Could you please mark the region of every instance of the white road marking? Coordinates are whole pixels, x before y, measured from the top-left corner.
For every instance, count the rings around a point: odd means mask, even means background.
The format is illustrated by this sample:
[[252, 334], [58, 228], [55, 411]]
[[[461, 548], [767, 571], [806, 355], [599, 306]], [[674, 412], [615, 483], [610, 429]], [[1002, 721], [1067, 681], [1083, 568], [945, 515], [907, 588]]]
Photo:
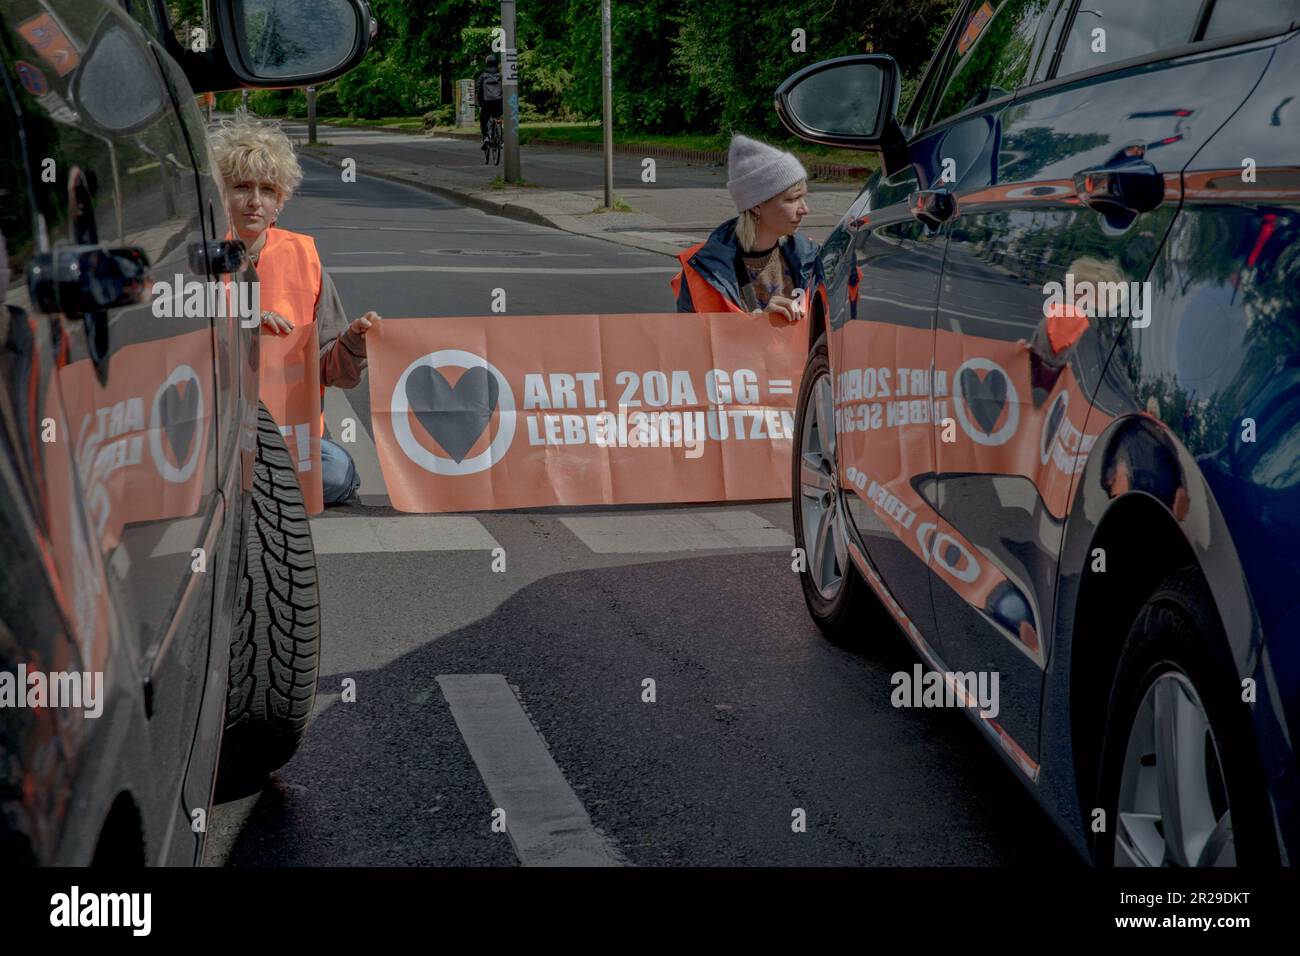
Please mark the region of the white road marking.
[[[328, 387], [325, 391], [324, 410], [326, 419], [332, 439], [346, 449], [352, 457], [361, 481], [357, 491], [364, 505], [385, 505], [389, 503], [387, 491], [374, 442], [342, 389]], [[356, 423], [355, 442], [341, 443], [342, 421], [349, 417]]]
[[787, 548], [793, 546], [793, 539], [787, 532], [749, 510], [710, 513], [668, 514], [561, 517], [560, 521], [593, 552], [628, 554], [747, 548]]
[[[495, 807], [505, 811], [505, 827], [519, 861], [525, 866], [622, 866], [620, 856], [598, 832], [502, 674], [438, 675], [437, 681]], [[485, 817], [483, 826], [489, 826], [491, 817]]]
[[422, 272], [463, 274], [468, 273], [487, 273], [499, 275], [621, 275], [644, 274], [675, 274], [680, 268], [658, 267], [637, 267], [615, 268], [610, 267], [566, 268], [490, 266], [476, 267], [457, 265], [451, 266], [413, 265], [352, 266], [331, 267], [331, 274], [391, 273]]
[[311, 530], [316, 554], [326, 554], [492, 550], [500, 545], [477, 519], [466, 516], [426, 516], [404, 515], [383, 517], [345, 516], [312, 519]]
[[620, 230], [613, 234], [648, 240], [659, 241], [671, 244], [687, 246], [699, 241], [697, 238], [676, 233], [665, 233], [650, 231]]

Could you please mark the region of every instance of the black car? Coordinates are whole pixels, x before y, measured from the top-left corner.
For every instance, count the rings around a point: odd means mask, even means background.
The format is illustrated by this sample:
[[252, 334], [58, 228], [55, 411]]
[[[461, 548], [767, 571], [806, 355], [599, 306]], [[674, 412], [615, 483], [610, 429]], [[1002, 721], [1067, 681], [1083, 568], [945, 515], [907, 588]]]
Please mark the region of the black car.
[[315, 561], [301, 491], [278, 429], [257, 400], [257, 317], [248, 323], [209, 306], [168, 308], [224, 281], [249, 279], [243, 248], [231, 240], [194, 92], [248, 86], [295, 86], [339, 75], [361, 60], [374, 27], [364, 0], [217, 0], [209, 23], [172, 25], [162, 0], [0, 0], [0, 272], [5, 296], [0, 315], [0, 785], [0, 864], [191, 864], [200, 861], [218, 770], [231, 787], [246, 786], [291, 757], [313, 712], [320, 636]]
[[[797, 542], [809, 555], [802, 586], [813, 619], [836, 638], [870, 634], [862, 616], [885, 606], [936, 675], [935, 701], [963, 708], [1082, 855], [1103, 864], [1172, 865], [1289, 862], [1300, 849], [1300, 791], [1295, 744], [1300, 733], [1300, 515], [1300, 1], [1282, 0], [968, 0], [961, 4], [907, 108], [899, 112], [899, 70], [888, 55], [858, 55], [811, 65], [779, 88], [775, 107], [790, 130], [813, 142], [880, 151], [881, 164], [823, 247], [826, 286], [817, 304], [799, 407], [793, 482]], [[899, 695], [899, 706], [920, 702], [916, 690]]]

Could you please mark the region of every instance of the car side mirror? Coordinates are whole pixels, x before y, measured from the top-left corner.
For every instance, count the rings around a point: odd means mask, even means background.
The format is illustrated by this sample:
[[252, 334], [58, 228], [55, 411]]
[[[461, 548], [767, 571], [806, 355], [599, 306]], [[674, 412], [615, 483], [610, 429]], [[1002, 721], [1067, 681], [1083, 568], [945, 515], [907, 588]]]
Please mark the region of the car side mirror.
[[905, 144], [896, 116], [900, 87], [898, 66], [893, 58], [882, 54], [859, 54], [822, 61], [803, 68], [782, 82], [775, 92], [775, 107], [782, 124], [797, 136], [808, 141], [826, 145], [883, 152], [887, 171], [905, 161]]
[[346, 73], [363, 59], [377, 30], [367, 0], [212, 0], [211, 10], [216, 41], [212, 47], [198, 52], [168, 42], [168, 51], [180, 63], [196, 93], [244, 87], [281, 88], [317, 84]]
[[232, 40], [232, 64], [254, 81], [301, 85], [305, 79], [329, 73], [345, 62], [369, 32], [368, 18], [362, 19], [356, 6], [348, 0], [232, 0], [227, 6], [230, 30], [227, 34]]

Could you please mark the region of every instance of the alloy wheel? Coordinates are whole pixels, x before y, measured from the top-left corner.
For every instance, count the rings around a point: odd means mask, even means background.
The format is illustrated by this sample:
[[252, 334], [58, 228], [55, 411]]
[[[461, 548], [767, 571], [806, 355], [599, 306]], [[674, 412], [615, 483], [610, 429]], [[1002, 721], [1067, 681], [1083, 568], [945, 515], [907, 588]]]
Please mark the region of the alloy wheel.
[[799, 489], [803, 534], [809, 572], [816, 590], [825, 600], [833, 600], [842, 586], [847, 563], [847, 550], [839, 513], [840, 502], [835, 459], [835, 428], [830, 374], [824, 372], [814, 383], [809, 396], [812, 408], [806, 411], [800, 445], [800, 470]]
[[1125, 753], [1119, 793], [1114, 860], [1115, 866], [1233, 866], [1236, 862], [1231, 816], [1220, 750], [1204, 707], [1190, 680], [1181, 672], [1170, 668], [1158, 676], [1149, 686], [1135, 714]]

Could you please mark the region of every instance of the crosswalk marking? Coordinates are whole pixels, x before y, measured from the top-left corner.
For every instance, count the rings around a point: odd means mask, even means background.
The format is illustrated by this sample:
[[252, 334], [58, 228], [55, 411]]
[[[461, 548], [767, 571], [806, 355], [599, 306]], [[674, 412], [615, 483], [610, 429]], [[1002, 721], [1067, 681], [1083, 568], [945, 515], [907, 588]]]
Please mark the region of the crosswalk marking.
[[[389, 500], [374, 441], [343, 391], [336, 388], [327, 388], [325, 392], [324, 411], [331, 437], [349, 452], [355, 464], [361, 483], [356, 491], [363, 505], [387, 505]], [[350, 417], [355, 423], [355, 441], [348, 443], [340, 442], [343, 432], [342, 421]]]
[[[594, 827], [584, 807], [569, 784], [503, 676], [498, 674], [441, 675], [436, 678], [463, 738], [496, 808], [504, 811], [505, 830], [523, 866], [622, 866], [617, 853]], [[485, 815], [485, 828], [491, 819]]]
[[476, 518], [458, 515], [436, 516], [403, 515], [395, 517], [342, 516], [312, 519], [311, 528], [316, 554], [342, 554], [388, 552], [461, 551], [491, 550], [499, 546], [496, 540]]
[[743, 548], [792, 547], [794, 541], [788, 533], [755, 513], [748, 511], [724, 511], [707, 513], [565, 517], [558, 519], [593, 552], [603, 554], [656, 553]]

